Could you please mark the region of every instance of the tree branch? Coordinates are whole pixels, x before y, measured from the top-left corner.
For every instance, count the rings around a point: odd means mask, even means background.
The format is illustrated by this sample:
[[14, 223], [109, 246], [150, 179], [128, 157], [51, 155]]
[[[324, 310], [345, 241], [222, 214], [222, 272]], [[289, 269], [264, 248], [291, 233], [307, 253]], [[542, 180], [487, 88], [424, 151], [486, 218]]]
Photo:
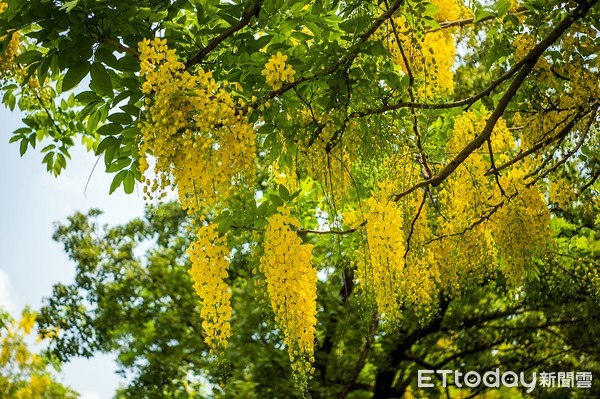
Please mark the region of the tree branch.
[[264, 0], [257, 0], [246, 9], [243, 14], [242, 17], [238, 23], [229, 27], [223, 31], [217, 36], [210, 41], [208, 45], [200, 50], [196, 55], [186, 61], [185, 68], [187, 70], [200, 62], [213, 50], [221, 43], [233, 34], [247, 26], [251, 22], [252, 18], [259, 15]]
[[107, 37], [101, 35], [97, 37], [97, 41], [100, 43], [106, 44], [115, 48], [120, 51], [131, 55], [136, 58], [139, 58], [139, 53], [135, 50], [129, 47], [124, 45], [118, 40], [113, 38]]

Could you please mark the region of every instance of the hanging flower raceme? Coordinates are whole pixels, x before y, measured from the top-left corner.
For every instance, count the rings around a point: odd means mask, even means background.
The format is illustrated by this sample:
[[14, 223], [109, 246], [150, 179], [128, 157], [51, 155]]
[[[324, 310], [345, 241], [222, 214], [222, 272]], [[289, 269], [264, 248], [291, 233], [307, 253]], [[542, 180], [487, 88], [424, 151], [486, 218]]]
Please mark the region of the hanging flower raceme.
[[405, 235], [403, 231], [403, 217], [395, 202], [387, 201], [387, 190], [383, 190], [378, 194], [371, 197], [366, 201], [365, 225], [367, 244], [363, 253], [359, 253], [357, 257], [356, 279], [362, 292], [375, 301], [380, 317], [384, 320], [395, 320], [400, 314], [400, 304], [402, 300], [402, 289], [405, 282], [403, 274], [405, 263], [404, 257], [405, 251]]
[[189, 254], [192, 265], [190, 274], [194, 282], [195, 291], [200, 297], [202, 324], [203, 330], [206, 334], [205, 341], [212, 351], [228, 347], [228, 339], [231, 335], [230, 319], [232, 314], [230, 290], [225, 280], [228, 276], [229, 258], [229, 250], [224, 236], [219, 237], [216, 225], [211, 224], [200, 228], [197, 234], [197, 240], [191, 244], [187, 252]]
[[[418, 99], [423, 100], [442, 95], [451, 94], [454, 90], [454, 74], [452, 70], [455, 61], [456, 51], [453, 35], [454, 29], [432, 29], [422, 18], [407, 11], [395, 18], [389, 23], [383, 25], [378, 35], [382, 37], [386, 46], [393, 58], [394, 62], [406, 74], [411, 73], [415, 80], [415, 95]], [[438, 7], [437, 12], [429, 16], [440, 22], [466, 18], [470, 13], [462, 3], [455, 0], [434, 0], [433, 5]]]
[[312, 245], [303, 244], [297, 233], [291, 230], [292, 226], [298, 228], [299, 224], [297, 220], [290, 216], [290, 210], [284, 207], [279, 207], [279, 213], [270, 217], [268, 223], [265, 234], [264, 254], [261, 259], [260, 266], [266, 280], [268, 293], [271, 304], [277, 323], [283, 331], [285, 344], [288, 349], [294, 375], [301, 383], [306, 382], [306, 378], [312, 370], [316, 324], [317, 275], [312, 263]]
[[200, 70], [194, 76], [186, 70], [184, 64], [177, 60], [175, 51], [167, 47], [166, 40], [145, 40], [139, 44], [141, 73], [145, 80], [142, 89], [146, 97], [145, 119], [140, 125], [142, 140], [140, 147], [140, 170], [145, 173], [149, 166], [145, 155], [150, 152], [156, 160], [154, 179], [146, 179], [145, 193], [149, 195], [173, 184], [177, 188], [182, 206], [191, 214], [195, 214], [205, 206], [212, 206], [235, 191], [254, 170], [255, 148], [255, 134], [252, 125], [236, 106], [244, 106], [241, 100], [236, 104], [230, 94], [217, 84], [211, 73]]

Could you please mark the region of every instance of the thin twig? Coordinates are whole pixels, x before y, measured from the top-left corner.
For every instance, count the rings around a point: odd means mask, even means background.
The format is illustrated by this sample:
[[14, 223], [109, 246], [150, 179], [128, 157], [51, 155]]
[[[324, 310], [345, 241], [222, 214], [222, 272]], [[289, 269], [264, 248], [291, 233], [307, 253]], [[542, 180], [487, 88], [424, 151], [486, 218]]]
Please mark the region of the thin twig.
[[410, 243], [412, 235], [413, 235], [415, 226], [418, 219], [419, 218], [427, 198], [427, 190], [424, 190], [423, 195], [423, 197], [421, 201], [418, 209], [414, 217], [411, 222], [411, 225], [409, 233], [407, 237], [406, 248], [404, 255], [404, 256], [405, 261], [407, 257], [410, 250]]

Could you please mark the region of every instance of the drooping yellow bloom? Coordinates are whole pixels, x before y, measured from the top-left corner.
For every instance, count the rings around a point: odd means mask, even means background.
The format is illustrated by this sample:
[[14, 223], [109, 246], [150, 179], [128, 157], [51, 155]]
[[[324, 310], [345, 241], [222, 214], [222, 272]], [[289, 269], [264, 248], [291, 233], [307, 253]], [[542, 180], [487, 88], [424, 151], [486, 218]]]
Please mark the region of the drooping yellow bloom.
[[374, 299], [379, 313], [383, 319], [393, 320], [397, 318], [402, 300], [403, 274], [405, 263], [404, 257], [405, 251], [405, 236], [403, 230], [403, 217], [395, 202], [388, 201], [384, 196], [372, 196], [366, 202], [367, 212], [365, 216], [367, 245], [366, 256], [358, 256], [359, 261], [356, 270], [356, 278], [361, 290]]
[[276, 321], [282, 330], [295, 376], [301, 384], [306, 382], [306, 378], [312, 371], [316, 325], [317, 274], [315, 268], [312, 264], [312, 245], [304, 244], [291, 227], [299, 228], [298, 220], [290, 216], [290, 210], [284, 207], [279, 207], [279, 213], [270, 217], [268, 223], [265, 234], [264, 253], [260, 262], [260, 270], [264, 274], [271, 306], [275, 314]]
[[[392, 23], [382, 25], [378, 35], [383, 40], [386, 47], [390, 52], [396, 65], [406, 74], [411, 73], [415, 81], [415, 96], [421, 101], [433, 98], [441, 95], [450, 94], [454, 91], [454, 82], [452, 69], [456, 56], [456, 52], [453, 35], [453, 29], [446, 29], [430, 31], [430, 27], [424, 25], [422, 20], [414, 15], [407, 13], [394, 18]], [[437, 0], [431, 2], [439, 8], [433, 17], [440, 22], [454, 20], [467, 16], [469, 12], [463, 5], [455, 0]]]
[[141, 73], [145, 79], [142, 88], [147, 97], [145, 119], [140, 125], [142, 140], [140, 147], [140, 170], [144, 173], [150, 168], [145, 154], [151, 153], [156, 161], [154, 167], [155, 179], [147, 178], [145, 192], [149, 194], [162, 190], [171, 185], [177, 188], [182, 206], [192, 215], [197, 214], [199, 210], [217, 203], [219, 198], [226, 197], [253, 174], [255, 154], [255, 135], [253, 126], [237, 108], [232, 96], [216, 83], [210, 72], [198, 71], [196, 75], [190, 74], [176, 57], [175, 51], [167, 47], [166, 41], [157, 38], [151, 41], [145, 40], [139, 44]]
[[502, 208], [495, 214], [491, 225], [495, 243], [499, 248], [500, 256], [503, 262], [503, 273], [513, 286], [521, 283], [530, 265], [530, 260], [534, 254], [548, 242], [549, 234], [550, 214], [542, 194], [536, 186], [527, 186], [524, 181], [525, 175], [530, 171], [526, 168], [518, 169], [512, 169], [500, 180], [510, 198]]
[[194, 287], [200, 298], [202, 323], [203, 330], [206, 334], [205, 341], [212, 351], [225, 348], [228, 344], [228, 339], [231, 335], [230, 321], [232, 314], [232, 310], [230, 302], [231, 294], [225, 280], [228, 276], [229, 258], [229, 251], [225, 237], [219, 237], [216, 226], [211, 224], [200, 228], [197, 234], [197, 240], [192, 243], [187, 252], [189, 254], [192, 265], [190, 273], [194, 282]]

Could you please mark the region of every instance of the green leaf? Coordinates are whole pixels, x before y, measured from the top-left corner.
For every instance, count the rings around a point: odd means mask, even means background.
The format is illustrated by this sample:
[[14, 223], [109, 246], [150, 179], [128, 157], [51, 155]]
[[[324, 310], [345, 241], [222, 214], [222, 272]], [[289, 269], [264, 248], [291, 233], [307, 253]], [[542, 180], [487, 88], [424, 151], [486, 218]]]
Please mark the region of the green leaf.
[[86, 62], [80, 62], [68, 70], [63, 79], [62, 84], [61, 92], [67, 91], [71, 89], [81, 82], [82, 79], [88, 74], [89, 70], [89, 64]]
[[53, 163], [53, 159], [55, 154], [54, 152], [48, 152], [44, 157], [42, 161], [42, 163], [48, 164], [49, 163]]
[[101, 100], [101, 97], [96, 94], [95, 92], [91, 91], [86, 91], [79, 93], [75, 96], [75, 100], [82, 104], [87, 104], [92, 102]]
[[433, 3], [425, 3], [425, 8], [424, 15], [431, 16], [435, 15], [436, 14], [440, 11], [440, 7], [437, 5]]
[[86, 126], [88, 131], [90, 133], [95, 131], [97, 126], [100, 121], [101, 113], [100, 111], [96, 110], [89, 115]]
[[95, 155], [99, 155], [105, 151], [108, 147], [111, 147], [118, 143], [118, 139], [113, 136], [108, 136], [103, 139], [98, 145]]
[[233, 224], [234, 220], [232, 216], [232, 215], [229, 214], [219, 222], [217, 231], [222, 235], [226, 233], [230, 228]]
[[27, 65], [32, 63], [41, 59], [43, 55], [42, 53], [36, 50], [30, 50], [24, 52], [18, 56], [12, 61], [19, 64], [25, 64]]
[[28, 147], [29, 141], [26, 139], [22, 139], [20, 143], [20, 156], [23, 156], [25, 153]]
[[110, 115], [109, 115], [107, 119], [112, 122], [118, 123], [124, 125], [126, 125], [132, 122], [132, 120], [131, 116], [125, 113], [115, 113]]
[[123, 182], [124, 188], [124, 190], [126, 194], [130, 194], [133, 192], [135, 183], [135, 175], [132, 170], [128, 170], [127, 173]]
[[111, 173], [119, 171], [127, 167], [131, 164], [131, 159], [127, 157], [120, 157], [111, 163], [107, 169], [107, 172]]
[[298, 190], [292, 194], [291, 195], [288, 202], [294, 200], [297, 196], [298, 198], [299, 194], [302, 192], [301, 188], [300, 190]]
[[122, 170], [116, 174], [110, 186], [109, 193], [110, 194], [112, 194], [121, 184], [127, 175], [129, 171], [127, 170]]
[[257, 208], [256, 213], [259, 217], [260, 216], [264, 217], [265, 216], [269, 206], [269, 202], [267, 201], [265, 201]]
[[138, 59], [132, 56], [128, 55], [122, 57], [118, 60], [119, 62], [119, 70], [124, 71], [128, 71], [135, 72], [139, 71], [139, 63]]
[[482, 10], [478, 10], [475, 12], [474, 21], [476, 23], [482, 20], [483, 19], [493, 16], [495, 16], [495, 13], [492, 12], [487, 10], [481, 9]]
[[119, 64], [118, 60], [115, 56], [112, 51], [104, 47], [99, 47], [96, 51], [94, 55], [94, 61], [100, 63], [104, 64], [110, 67], [115, 69], [119, 69]]
[[279, 195], [284, 202], [288, 202], [290, 197], [290, 194], [288, 190], [285, 186], [280, 184], [278, 189], [279, 193]]
[[501, 17], [506, 14], [506, 13], [510, 8], [510, 2], [507, 0], [499, 0], [494, 4], [493, 8], [498, 11], [498, 16]]
[[13, 91], [7, 91], [4, 96], [3, 98], [3, 102], [8, 106], [11, 111], [15, 111], [14, 110], [16, 103], [16, 96], [11, 92]]
[[432, 29], [437, 30], [435, 29], [440, 29], [441, 27], [439, 23], [436, 19], [429, 16], [426, 16], [422, 18], [425, 25], [430, 27]]
[[129, 127], [131, 128], [124, 129], [121, 134], [124, 138], [129, 138], [127, 139], [136, 138], [138, 134], [138, 129], [134, 127]]
[[282, 206], [284, 203], [281, 197], [278, 196], [274, 194], [270, 194], [269, 197], [269, 198], [273, 205], [274, 205], [277, 207]]
[[79, 1], [80, 0], [72, 0], [70, 1], [66, 1], [62, 7], [59, 9], [64, 10], [68, 13], [74, 9], [77, 5]]
[[43, 153], [56, 148], [56, 146], [57, 145], [51, 144], [43, 148], [40, 152]]
[[167, 11], [161, 11], [153, 13], [149, 17], [149, 21], [152, 22], [161, 22], [167, 17], [168, 13]]
[[98, 88], [100, 92], [110, 97], [113, 97], [113, 89], [112, 80], [109, 74], [104, 66], [100, 63], [94, 62], [92, 65], [90, 70], [91, 74], [91, 81], [90, 88], [92, 85]]
[[119, 124], [113, 123], [109, 123], [98, 128], [97, 133], [101, 135], [116, 135], [122, 132], [123, 131], [123, 127]]

